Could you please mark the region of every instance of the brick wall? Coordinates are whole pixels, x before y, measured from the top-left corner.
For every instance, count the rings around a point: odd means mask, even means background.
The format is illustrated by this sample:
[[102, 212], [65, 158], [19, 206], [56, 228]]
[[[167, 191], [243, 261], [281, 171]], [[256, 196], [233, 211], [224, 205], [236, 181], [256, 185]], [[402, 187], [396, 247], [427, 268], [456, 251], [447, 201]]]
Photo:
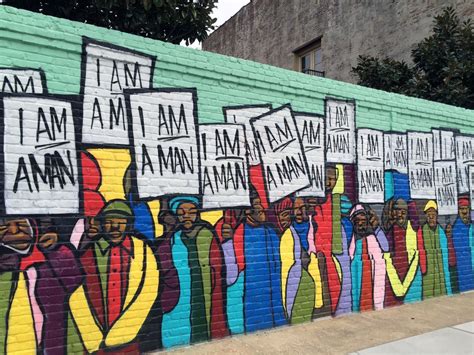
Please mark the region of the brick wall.
[[351, 73], [351, 68], [357, 65], [358, 55], [365, 55], [390, 58], [408, 63], [412, 62], [411, 51], [415, 45], [432, 34], [433, 18], [447, 7], [452, 5], [461, 21], [474, 17], [474, 9], [470, 0], [434, 0], [424, 1], [402, 0], [383, 1], [365, 0], [361, 1], [307, 0], [288, 0], [284, 1], [264, 0], [253, 0], [211, 34], [203, 43], [203, 49], [210, 51], [289, 69], [299, 70], [299, 59], [293, 52], [320, 38], [322, 55], [322, 67], [326, 77], [353, 83], [357, 82], [357, 77]]
[[473, 111], [313, 77], [252, 62], [204, 52], [0, 6], [0, 115], [2, 119], [0, 254], [0, 349], [4, 352], [76, 353], [102, 351], [136, 352], [182, 345], [309, 320], [323, 316], [383, 308], [474, 289], [472, 247], [473, 239], [472, 212], [474, 121]]

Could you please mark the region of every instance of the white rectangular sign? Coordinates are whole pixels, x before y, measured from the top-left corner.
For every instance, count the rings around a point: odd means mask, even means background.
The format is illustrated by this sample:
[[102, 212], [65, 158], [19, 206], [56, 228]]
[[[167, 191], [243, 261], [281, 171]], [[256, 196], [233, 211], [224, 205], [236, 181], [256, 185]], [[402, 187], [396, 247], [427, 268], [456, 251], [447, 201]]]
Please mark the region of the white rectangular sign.
[[3, 156], [4, 202], [6, 215], [45, 215], [74, 214], [79, 213], [80, 189], [78, 160], [76, 148], [76, 137], [72, 106], [69, 100], [50, 97], [32, 96], [5, 96], [3, 100]]
[[447, 160], [443, 161], [434, 161], [434, 174], [436, 193], [436, 198], [438, 206], [438, 215], [456, 215], [458, 212], [458, 200], [457, 187], [456, 168], [456, 164], [454, 160], [450, 161]]
[[308, 166], [301, 142], [296, 128], [296, 124], [289, 105], [285, 105], [259, 117], [251, 120], [252, 125], [260, 154], [260, 160], [263, 167], [263, 173], [268, 195], [269, 202], [272, 203], [281, 199], [310, 185]]
[[207, 124], [199, 125], [201, 162], [202, 199], [203, 209], [219, 209], [233, 207], [246, 207], [250, 206], [250, 198], [248, 176], [248, 162], [245, 143], [245, 128], [243, 125], [225, 124]]
[[468, 170], [469, 180], [470, 200], [470, 202], [471, 210], [474, 211], [474, 165], [470, 166], [469, 166]]
[[252, 118], [260, 116], [266, 113], [272, 109], [271, 105], [263, 104], [261, 105], [250, 105], [242, 106], [224, 107], [223, 110], [226, 124], [227, 123], [241, 124], [245, 126], [246, 138], [246, 149], [249, 159], [249, 164], [252, 166], [258, 165], [260, 162], [258, 149], [250, 122]]
[[460, 194], [469, 192], [468, 179], [468, 170], [470, 165], [474, 165], [474, 136], [460, 135], [456, 135], [455, 139], [456, 143], [456, 163], [458, 172], [457, 176], [458, 178], [458, 190]]
[[155, 57], [121, 48], [120, 48], [85, 40], [83, 59], [82, 87], [83, 93], [83, 109], [82, 142], [88, 144], [110, 146], [129, 146], [128, 126], [124, 94], [124, 89], [148, 89], [152, 87], [153, 72]]
[[351, 164], [355, 163], [356, 154], [355, 131], [355, 102], [351, 101], [341, 100], [326, 98], [325, 104], [326, 124], [326, 155], [328, 163], [344, 163]]
[[384, 133], [384, 160], [385, 170], [393, 170], [398, 172], [402, 174], [408, 174], [408, 157], [407, 136], [406, 134], [398, 133]]
[[436, 197], [434, 182], [433, 159], [433, 135], [430, 133], [412, 132], [408, 132], [408, 167], [410, 186], [411, 199], [435, 199]]
[[193, 89], [158, 90], [132, 93], [127, 98], [131, 120], [131, 128], [133, 136], [133, 157], [136, 168], [136, 179], [139, 198], [153, 198], [170, 194], [177, 194], [196, 195], [200, 194], [199, 173], [199, 150], [196, 111], [196, 93]]
[[35, 69], [4, 68], [0, 68], [0, 93], [19, 93], [42, 94], [46, 93], [47, 89], [46, 84], [46, 80], [43, 72], [39, 70]]
[[361, 203], [384, 203], [384, 136], [382, 131], [370, 129], [357, 129], [357, 166], [358, 188], [358, 198]]
[[294, 115], [296, 123], [308, 164], [309, 170], [309, 176], [311, 184], [309, 187], [297, 192], [297, 196], [308, 197], [325, 197], [325, 123], [324, 116], [322, 116], [306, 113], [295, 113]]
[[435, 161], [440, 160], [452, 160], [456, 159], [455, 144], [454, 132], [446, 130], [432, 129], [433, 139], [433, 152]]

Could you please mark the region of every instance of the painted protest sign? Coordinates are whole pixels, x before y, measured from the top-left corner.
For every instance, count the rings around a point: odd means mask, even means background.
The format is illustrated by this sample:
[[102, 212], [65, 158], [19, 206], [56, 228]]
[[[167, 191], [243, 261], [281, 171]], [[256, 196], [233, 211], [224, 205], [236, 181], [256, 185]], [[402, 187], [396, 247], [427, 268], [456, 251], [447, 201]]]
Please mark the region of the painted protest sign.
[[403, 174], [408, 174], [408, 153], [407, 138], [406, 134], [396, 133], [385, 133], [384, 136], [384, 160], [385, 170], [391, 170], [396, 171]]
[[282, 198], [309, 186], [310, 184], [308, 166], [301, 141], [296, 127], [296, 123], [289, 105], [285, 105], [259, 117], [251, 119], [251, 123], [259, 151], [261, 164], [262, 164], [269, 202], [272, 203]]
[[357, 166], [358, 188], [358, 193], [359, 201], [363, 203], [384, 203], [384, 139], [383, 132], [371, 129], [357, 129]]
[[126, 89], [148, 89], [152, 87], [153, 72], [155, 57], [123, 48], [102, 44], [85, 38], [83, 48], [82, 78], [83, 112], [82, 137], [83, 143], [100, 146], [125, 146], [129, 145], [128, 127], [125, 103], [123, 92]]
[[245, 126], [246, 138], [246, 150], [248, 155], [249, 163], [252, 166], [258, 165], [260, 162], [258, 149], [250, 122], [252, 118], [260, 116], [266, 113], [272, 109], [272, 106], [268, 104], [262, 104], [260, 105], [256, 105], [234, 106], [224, 107], [223, 110], [226, 124], [227, 123], [241, 124]]
[[355, 132], [355, 103], [354, 101], [326, 98], [325, 103], [326, 125], [326, 158], [329, 163], [342, 163], [351, 164], [355, 162], [356, 155]]
[[202, 205], [203, 209], [219, 209], [233, 207], [246, 207], [250, 205], [250, 198], [248, 180], [248, 161], [246, 153], [245, 138], [245, 128], [243, 125], [225, 124], [207, 124], [199, 125], [200, 142], [202, 195]]
[[156, 90], [132, 91], [127, 94], [127, 107], [131, 120], [132, 150], [132, 156], [136, 169], [135, 169], [138, 197], [142, 199], [154, 198], [169, 194], [177, 194], [196, 195], [200, 193], [199, 175], [199, 149], [197, 123], [197, 97], [194, 89], [158, 89]]
[[438, 206], [438, 215], [456, 215], [458, 211], [457, 181], [456, 176], [456, 164], [454, 160], [449, 161], [434, 161], [434, 178], [436, 193], [436, 198]]
[[0, 93], [20, 93], [39, 94], [43, 94], [47, 92], [46, 79], [43, 71], [37, 69], [17, 68], [0, 68]]
[[297, 196], [308, 197], [306, 196], [325, 197], [325, 123], [324, 116], [308, 113], [294, 113], [296, 123], [308, 164], [309, 170], [310, 186], [297, 192]]
[[58, 215], [79, 213], [80, 205], [78, 176], [80, 176], [76, 147], [76, 137], [72, 106], [70, 100], [51, 97], [30, 96], [4, 96], [3, 101], [3, 157], [2, 167], [3, 171], [4, 209], [5, 215]]
[[434, 160], [454, 160], [456, 157], [456, 147], [455, 143], [454, 132], [452, 131], [436, 129], [432, 129], [433, 139], [433, 150]]
[[469, 183], [470, 199], [471, 203], [470, 201], [471, 210], [474, 211], [474, 165], [470, 165], [468, 169]]
[[468, 174], [469, 166], [474, 164], [474, 136], [462, 135], [456, 135], [455, 139], [456, 145], [456, 158], [458, 185], [458, 189], [459, 193], [466, 193], [469, 191], [468, 180]]
[[434, 182], [433, 161], [433, 135], [430, 133], [412, 132], [408, 132], [408, 167], [411, 198], [416, 199], [435, 199], [436, 197]]

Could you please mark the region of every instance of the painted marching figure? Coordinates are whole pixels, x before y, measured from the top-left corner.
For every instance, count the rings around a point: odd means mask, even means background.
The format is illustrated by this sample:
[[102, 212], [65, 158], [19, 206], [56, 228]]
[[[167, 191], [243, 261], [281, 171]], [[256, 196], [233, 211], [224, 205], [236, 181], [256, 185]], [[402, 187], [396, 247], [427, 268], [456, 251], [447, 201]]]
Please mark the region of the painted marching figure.
[[339, 178], [339, 170], [334, 166], [326, 166], [326, 198], [323, 203], [315, 207], [314, 222], [317, 227], [315, 239], [315, 246], [317, 251], [322, 257], [317, 258], [324, 262], [328, 283], [331, 307], [331, 312], [335, 314], [340, 296], [341, 292], [341, 279], [339, 276], [338, 267], [333, 256], [339, 255], [343, 253], [341, 216], [341, 195], [338, 193], [332, 193]]
[[378, 218], [373, 210], [367, 208], [360, 204], [356, 204], [352, 209], [350, 214], [350, 218], [353, 224], [353, 234], [349, 248], [349, 253], [351, 260], [352, 294], [352, 309], [354, 312], [371, 310], [373, 309], [378, 310], [383, 308], [385, 289], [385, 274], [386, 270], [384, 257], [383, 253], [388, 252], [388, 243], [385, 234], [379, 224]]
[[438, 222], [438, 207], [435, 201], [431, 200], [424, 206], [424, 211], [426, 218], [426, 223], [420, 228], [418, 232], [423, 241], [423, 248], [426, 253], [426, 268], [423, 273], [423, 299], [452, 293], [449, 269], [448, 241], [445, 231]]
[[393, 215], [386, 227], [386, 235], [388, 240], [390, 253], [386, 254], [387, 280], [385, 299], [385, 306], [391, 306], [403, 304], [405, 302], [413, 302], [421, 300], [422, 291], [421, 274], [426, 269], [426, 258], [422, 240], [419, 234], [415, 230], [409, 217], [409, 205], [404, 199], [400, 198], [395, 201], [391, 200], [386, 204], [392, 206], [385, 211]]
[[[311, 320], [315, 303], [315, 282], [309, 271], [311, 261], [309, 252], [310, 234], [310, 223], [303, 198], [296, 198], [293, 204], [292, 223], [285, 231], [282, 236], [280, 243], [280, 252], [282, 263], [282, 298], [287, 317], [290, 323], [295, 324]], [[322, 298], [322, 294], [318, 296]]]
[[100, 221], [100, 233], [93, 233], [89, 235], [90, 241], [84, 244], [80, 260], [85, 273], [85, 283], [71, 295], [69, 303], [75, 323], [79, 331], [86, 352], [110, 353], [139, 352], [139, 346], [136, 338], [158, 294], [159, 275], [156, 260], [150, 247], [130, 229], [133, 224], [133, 215], [132, 211], [126, 202], [121, 200], [113, 200], [108, 202], [96, 218]]
[[244, 237], [245, 277], [244, 287], [244, 298], [245, 330], [248, 332], [286, 324], [281, 291], [281, 266], [278, 237], [274, 229], [266, 224], [267, 220], [265, 210], [260, 199], [256, 193], [251, 193], [251, 208], [245, 210]]
[[[23, 218], [12, 218], [2, 220], [0, 224], [0, 291], [2, 295], [0, 310], [3, 321], [0, 330], [0, 353], [14, 353], [36, 349], [36, 353], [67, 354], [66, 348], [68, 335], [68, 295], [74, 291], [80, 284], [82, 280], [82, 275], [74, 254], [71, 248], [66, 244], [58, 243], [59, 237], [53, 226], [49, 228], [43, 228], [43, 233], [39, 235], [37, 225], [34, 220]], [[23, 340], [19, 342], [10, 340], [15, 338]]]
[[199, 202], [196, 197], [175, 197], [169, 201], [169, 208], [177, 220], [178, 225], [171, 238], [171, 252], [173, 263], [176, 269], [179, 282], [179, 293], [175, 293], [174, 297], [179, 297], [175, 305], [170, 311], [163, 314], [162, 325], [162, 341], [164, 347], [187, 344], [222, 337], [228, 335], [227, 323], [224, 309], [223, 264], [223, 257], [217, 237], [214, 233], [210, 224], [200, 219]]
[[456, 262], [458, 281], [459, 291], [463, 292], [474, 289], [474, 226], [471, 217], [469, 202], [469, 198], [466, 196], [460, 196], [458, 203], [458, 215], [452, 229], [452, 236], [454, 247], [456, 254]]

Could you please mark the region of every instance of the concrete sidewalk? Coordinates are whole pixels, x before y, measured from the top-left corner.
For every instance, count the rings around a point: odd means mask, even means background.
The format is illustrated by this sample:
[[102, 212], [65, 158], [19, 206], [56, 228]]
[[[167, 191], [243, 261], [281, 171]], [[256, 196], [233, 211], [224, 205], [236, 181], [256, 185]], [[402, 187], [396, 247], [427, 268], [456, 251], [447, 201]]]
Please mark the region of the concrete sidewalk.
[[[474, 291], [460, 295], [435, 298], [418, 303], [405, 305], [374, 312], [368, 312], [360, 314], [351, 314], [343, 317], [322, 319], [309, 323], [296, 326], [288, 326], [246, 335], [237, 336], [169, 351], [172, 354], [275, 354], [313, 354], [317, 353], [334, 354], [345, 354], [358, 351], [362, 354], [377, 354], [390, 352], [403, 353], [412, 348], [398, 347], [394, 341], [412, 337], [444, 328], [451, 327], [474, 321]], [[435, 339], [443, 337], [443, 342], [449, 341], [453, 343], [464, 344], [465, 336], [462, 340], [449, 333], [434, 333]], [[472, 335], [464, 330], [458, 330], [451, 328], [447, 332], [466, 332], [472, 343]], [[455, 354], [464, 352], [457, 352], [455, 348], [448, 347], [448, 353]], [[385, 343], [387, 348], [372, 348]], [[446, 353], [445, 348], [438, 348], [442, 353]], [[426, 350], [433, 350], [437, 348], [429, 348], [426, 344]], [[422, 336], [420, 345], [424, 341]]]
[[443, 328], [439, 330], [381, 345], [367, 349], [352, 353], [352, 354], [357, 355], [396, 354], [402, 354], [406, 355], [413, 354], [465, 354], [467, 355], [474, 354], [474, 322], [470, 322], [455, 326]]

